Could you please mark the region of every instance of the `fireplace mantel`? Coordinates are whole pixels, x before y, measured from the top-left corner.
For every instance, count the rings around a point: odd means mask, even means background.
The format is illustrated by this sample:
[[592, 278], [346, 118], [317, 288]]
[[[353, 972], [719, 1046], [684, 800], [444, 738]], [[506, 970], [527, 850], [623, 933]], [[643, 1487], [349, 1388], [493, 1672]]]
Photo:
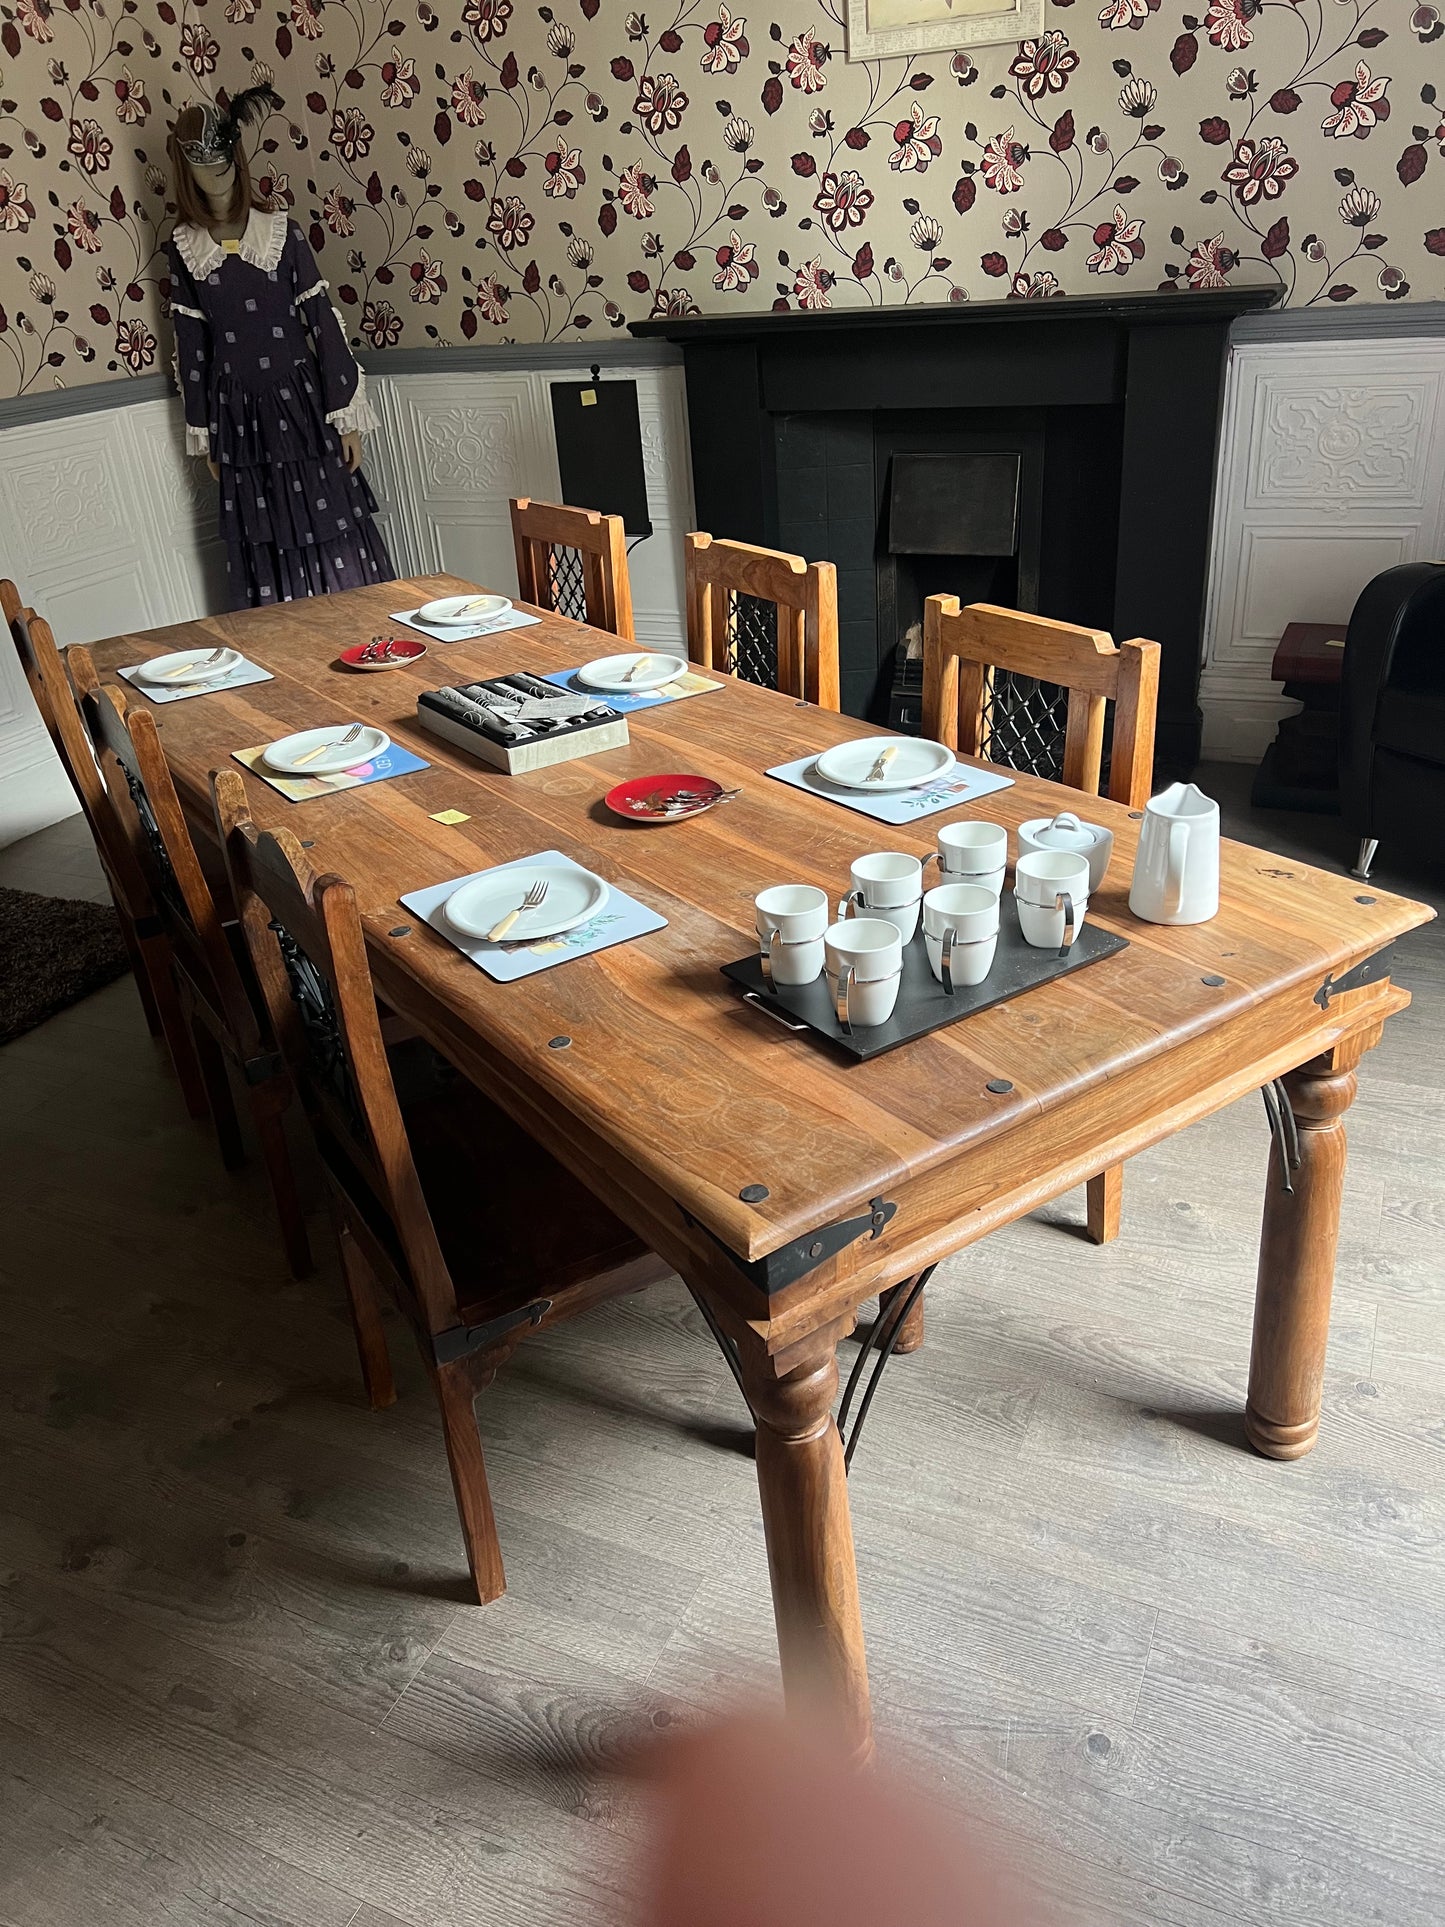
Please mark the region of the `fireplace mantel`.
[[[661, 317], [632, 325], [633, 335], [676, 341], [684, 353], [697, 525], [716, 534], [782, 547], [797, 518], [786, 486], [800, 427], [847, 421], [998, 421], [1011, 409], [1042, 423], [1055, 466], [1044, 490], [1088, 482], [1090, 438], [1083, 424], [1099, 422], [1108, 443], [1108, 517], [1088, 537], [1109, 547], [1106, 588], [1097, 570], [1068, 571], [1069, 519], [1046, 526], [1041, 613], [1109, 628], [1117, 638], [1146, 636], [1162, 643], [1158, 773], [1192, 768], [1201, 740], [1198, 689], [1211, 508], [1226, 349], [1233, 320], [1275, 306], [1283, 289], [1273, 282], [1197, 292], [1105, 290], [1082, 296], [869, 309]], [[845, 527], [835, 516], [808, 554], [833, 560], [840, 570], [845, 707], [878, 709], [877, 687], [894, 638], [872, 635], [872, 600], [862, 587], [875, 555], [856, 499]], [[873, 492], [874, 511], [883, 498], [881, 474]]]

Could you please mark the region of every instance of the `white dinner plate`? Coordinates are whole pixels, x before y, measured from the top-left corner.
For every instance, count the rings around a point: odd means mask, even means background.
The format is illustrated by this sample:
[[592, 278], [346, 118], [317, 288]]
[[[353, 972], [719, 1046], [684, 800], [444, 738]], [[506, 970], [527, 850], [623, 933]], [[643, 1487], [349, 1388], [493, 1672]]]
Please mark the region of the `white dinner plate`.
[[417, 614], [422, 620], [442, 625], [472, 626], [492, 620], [508, 612], [513, 606], [509, 598], [494, 594], [474, 593], [444, 598], [427, 603], [418, 609]]
[[652, 652], [630, 652], [593, 660], [577, 670], [577, 679], [588, 687], [611, 693], [645, 693], [667, 684], [687, 672], [687, 663], [682, 657]]
[[213, 654], [213, 648], [201, 648], [170, 653], [148, 661], [138, 667], [136, 673], [141, 682], [163, 686], [182, 687], [220, 679], [233, 673], [243, 662], [240, 652], [228, 648], [214, 663], [208, 660]]
[[535, 909], [524, 911], [502, 941], [519, 944], [561, 934], [587, 921], [601, 909], [609, 895], [608, 885], [590, 872], [554, 863], [537, 863], [484, 874], [454, 891], [444, 904], [445, 916], [456, 928], [474, 939], [483, 939], [510, 912], [518, 908], [532, 885], [543, 879], [549, 886], [543, 902]]
[[[333, 775], [367, 764], [383, 754], [390, 746], [391, 738], [376, 726], [365, 726], [358, 738], [342, 747], [340, 741], [353, 725], [338, 723], [295, 733], [278, 740], [265, 748], [263, 759], [267, 766], [278, 773], [301, 776]], [[309, 754], [327, 744], [318, 755]]]
[[[837, 745], [819, 757], [814, 766], [818, 775], [840, 787], [859, 792], [874, 793], [902, 791], [936, 780], [949, 772], [955, 765], [955, 755], [945, 745], [926, 739], [885, 735]], [[868, 775], [883, 750], [891, 748], [895, 751], [881, 776], [869, 781]]]

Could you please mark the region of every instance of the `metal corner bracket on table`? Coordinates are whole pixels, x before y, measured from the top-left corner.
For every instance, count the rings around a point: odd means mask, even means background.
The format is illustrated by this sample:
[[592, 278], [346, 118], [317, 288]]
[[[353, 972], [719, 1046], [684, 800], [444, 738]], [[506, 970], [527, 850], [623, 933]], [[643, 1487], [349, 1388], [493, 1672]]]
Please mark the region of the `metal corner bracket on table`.
[[1390, 976], [1392, 967], [1393, 944], [1389, 944], [1337, 977], [1327, 973], [1312, 1001], [1322, 1010], [1327, 1011], [1332, 997], [1382, 980]]

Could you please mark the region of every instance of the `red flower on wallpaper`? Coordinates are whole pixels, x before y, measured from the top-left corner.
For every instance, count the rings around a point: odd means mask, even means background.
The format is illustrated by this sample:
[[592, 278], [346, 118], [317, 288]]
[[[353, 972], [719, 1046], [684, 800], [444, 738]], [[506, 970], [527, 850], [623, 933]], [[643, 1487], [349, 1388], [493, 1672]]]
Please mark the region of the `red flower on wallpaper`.
[[535, 217], [530, 214], [519, 196], [510, 195], [492, 198], [486, 227], [498, 247], [509, 252], [526, 243], [535, 225]]
[[857, 170], [845, 170], [840, 173], [826, 172], [822, 177], [818, 194], [812, 205], [822, 215], [825, 225], [836, 234], [861, 224], [874, 201], [874, 196]]
[[53, 41], [54, 34], [49, 23], [52, 10], [49, 0], [16, 0], [15, 16], [26, 35], [38, 43], [45, 44]]
[[909, 116], [895, 124], [893, 131], [895, 151], [889, 158], [889, 166], [893, 171], [925, 172], [930, 162], [942, 154], [943, 143], [937, 132], [939, 121], [937, 116], [924, 116], [920, 103], [916, 100], [911, 104]]
[[442, 263], [423, 250], [419, 259], [411, 263], [408, 271], [411, 282], [410, 298], [415, 304], [435, 304], [446, 291], [448, 284], [442, 269]]
[[321, 0], [290, 0], [290, 18], [292, 27], [304, 38], [313, 39], [320, 38], [323, 32], [321, 13]]
[[402, 319], [387, 300], [365, 302], [359, 331], [373, 348], [392, 347], [401, 338]]
[[126, 319], [119, 324], [116, 337], [116, 351], [133, 373], [141, 373], [155, 362], [157, 343], [155, 335], [138, 319]]
[[7, 232], [24, 232], [34, 218], [35, 210], [29, 198], [26, 183], [14, 181], [8, 170], [0, 169], [0, 228]]
[[1226, 51], [1237, 52], [1250, 45], [1254, 35], [1253, 23], [1260, 11], [1263, 0], [1212, 0], [1203, 23], [1213, 45]]
[[369, 155], [374, 138], [374, 129], [360, 109], [354, 107], [345, 109], [337, 108], [332, 115], [329, 138], [333, 147], [345, 161], [354, 162]]
[[830, 55], [830, 49], [818, 40], [810, 27], [795, 38], [789, 45], [786, 58], [786, 69], [792, 86], [806, 94], [821, 90], [827, 82], [823, 69]]
[[654, 212], [653, 196], [657, 190], [657, 181], [639, 162], [629, 165], [618, 178], [618, 196], [625, 211], [630, 215], [640, 220], [651, 218]]
[[1370, 69], [1363, 61], [1357, 65], [1354, 78], [1337, 84], [1331, 92], [1331, 111], [1321, 122], [1321, 132], [1333, 138], [1365, 138], [1373, 127], [1389, 116], [1389, 103], [1385, 96], [1390, 77], [1372, 78]]
[[469, 67], [453, 81], [450, 95], [453, 112], [462, 124], [471, 127], [479, 126], [487, 119], [484, 101], [485, 89], [482, 83], [474, 79], [472, 71]]
[[686, 289], [669, 290], [660, 287], [655, 294], [650, 314], [652, 318], [689, 318], [701, 313], [697, 305]]
[[181, 28], [180, 45], [181, 56], [199, 79], [216, 71], [221, 52], [219, 44], [204, 26], [188, 23]]
[[1191, 287], [1198, 289], [1217, 289], [1225, 286], [1227, 276], [1237, 264], [1238, 256], [1224, 245], [1223, 231], [1217, 235], [1197, 243], [1191, 251], [1186, 264], [1186, 275]]
[[987, 143], [984, 149], [982, 171], [986, 185], [1002, 194], [1019, 191], [1024, 183], [1023, 167], [1030, 157], [1030, 151], [1026, 144], [1013, 140], [1014, 128], [1010, 126]]
[[390, 109], [409, 108], [413, 100], [420, 92], [420, 82], [416, 76], [415, 60], [402, 56], [401, 48], [393, 42], [389, 59], [382, 64], [381, 73], [382, 84], [381, 97], [384, 105]]
[[690, 99], [670, 72], [654, 76], [644, 75], [639, 83], [633, 109], [650, 133], [656, 136], [677, 129]]
[[511, 297], [509, 291], [500, 286], [494, 276], [488, 276], [477, 284], [476, 295], [476, 308], [490, 324], [497, 326], [505, 325], [508, 319], [508, 303]]
[[755, 244], [742, 242], [737, 233], [733, 230], [726, 245], [716, 250], [715, 259], [718, 271], [713, 277], [713, 287], [721, 292], [745, 292], [759, 275], [760, 269], [755, 257]]
[[816, 258], [799, 266], [795, 272], [792, 289], [800, 308], [807, 310], [824, 310], [832, 307], [831, 291], [836, 284], [836, 276], [822, 265], [820, 259]]
[[1095, 274], [1114, 273], [1122, 276], [1129, 270], [1135, 259], [1142, 258], [1146, 250], [1142, 237], [1143, 220], [1139, 219], [1130, 220], [1122, 206], [1116, 205], [1112, 221], [1101, 224], [1094, 231], [1095, 251], [1086, 257], [1086, 269]]
[[124, 124], [141, 126], [151, 112], [151, 105], [145, 93], [143, 82], [135, 80], [128, 69], [124, 69], [114, 83], [117, 118]]
[[1236, 144], [1232, 162], [1221, 178], [1230, 185], [1240, 204], [1246, 207], [1278, 198], [1298, 171], [1298, 162], [1289, 155], [1285, 142], [1279, 136], [1268, 136], [1257, 142], [1249, 138], [1241, 138]]
[[1069, 76], [1079, 65], [1079, 54], [1070, 47], [1064, 32], [1051, 29], [1039, 39], [1024, 40], [1008, 70], [1010, 75], [1020, 82], [1020, 91], [1033, 101], [1065, 88]]
[[72, 120], [69, 127], [68, 151], [85, 173], [93, 176], [108, 170], [114, 145], [96, 120], [88, 118], [83, 120]]
[[569, 148], [565, 141], [561, 141], [544, 156], [544, 168], [548, 177], [543, 192], [551, 198], [573, 198], [586, 179], [580, 150]]
[[83, 251], [91, 253], [99, 252], [102, 246], [100, 218], [89, 205], [77, 199], [67, 210], [67, 227], [70, 238]]
[[480, 46], [505, 35], [513, 11], [512, 0], [466, 0], [462, 15], [463, 23]]
[[1131, 29], [1136, 30], [1142, 27], [1149, 14], [1159, 9], [1162, 0], [1109, 0], [1098, 15], [1100, 26], [1110, 30]]
[[346, 237], [354, 234], [354, 223], [352, 218], [356, 211], [355, 202], [338, 188], [331, 188], [323, 199], [322, 217], [330, 231], [338, 236]]
[[705, 50], [699, 63], [703, 70], [711, 74], [727, 74], [733, 72], [749, 52], [749, 43], [744, 36], [745, 18], [733, 16], [725, 5], [720, 5], [717, 19], [707, 24], [703, 31]]

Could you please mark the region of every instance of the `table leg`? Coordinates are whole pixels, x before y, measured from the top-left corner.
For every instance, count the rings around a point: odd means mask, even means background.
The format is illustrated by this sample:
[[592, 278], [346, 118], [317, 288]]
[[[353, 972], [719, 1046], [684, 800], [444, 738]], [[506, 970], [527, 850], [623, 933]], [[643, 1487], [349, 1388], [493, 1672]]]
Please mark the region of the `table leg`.
[[782, 1372], [755, 1339], [744, 1340], [740, 1362], [756, 1425], [756, 1461], [785, 1696], [790, 1710], [803, 1711], [842, 1728], [845, 1748], [860, 1764], [872, 1755], [868, 1684], [844, 1457], [832, 1410], [838, 1384], [835, 1346], [843, 1328], [835, 1325], [791, 1353]]
[[[924, 1297], [920, 1294], [904, 1319], [893, 1349], [896, 1354], [907, 1354], [915, 1352], [923, 1346], [925, 1332]], [[910, 1290], [914, 1281], [910, 1279], [879, 1294], [879, 1319], [881, 1323]]]
[[1251, 1444], [1264, 1455], [1285, 1460], [1301, 1457], [1314, 1446], [1318, 1429], [1346, 1151], [1343, 1115], [1354, 1098], [1359, 1047], [1349, 1040], [1287, 1075], [1284, 1081], [1299, 1127], [1300, 1165], [1292, 1176], [1293, 1192], [1285, 1192], [1277, 1137], [1270, 1152], [1257, 1281], [1252, 1355], [1244, 1428]]

